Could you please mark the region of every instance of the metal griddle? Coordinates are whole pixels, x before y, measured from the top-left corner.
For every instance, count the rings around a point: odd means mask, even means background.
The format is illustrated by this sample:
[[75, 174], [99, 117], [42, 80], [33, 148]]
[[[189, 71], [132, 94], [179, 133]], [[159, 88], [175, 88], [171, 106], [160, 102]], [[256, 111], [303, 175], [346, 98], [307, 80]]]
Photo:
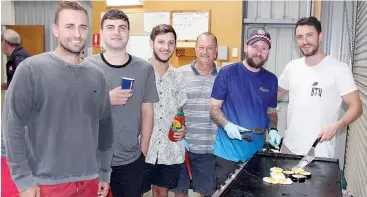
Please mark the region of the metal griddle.
[[236, 178], [221, 194], [220, 197], [341, 197], [342, 195], [340, 183], [339, 164], [337, 159], [316, 158], [314, 161], [305, 167], [305, 170], [312, 172], [312, 177], [303, 183], [292, 183], [292, 185], [274, 185], [266, 183], [262, 180], [265, 177], [270, 177], [270, 167], [280, 167], [284, 169], [290, 169], [298, 163], [302, 156], [283, 154], [279, 154], [260, 152], [262, 153], [257, 153], [251, 158], [248, 161]]

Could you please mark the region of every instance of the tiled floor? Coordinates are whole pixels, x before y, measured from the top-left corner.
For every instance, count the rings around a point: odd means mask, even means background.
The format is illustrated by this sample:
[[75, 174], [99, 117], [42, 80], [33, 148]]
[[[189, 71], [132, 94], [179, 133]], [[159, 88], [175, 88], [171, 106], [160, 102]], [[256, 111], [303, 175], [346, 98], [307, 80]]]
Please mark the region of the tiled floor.
[[[189, 197], [199, 197], [199, 195], [195, 193], [191, 190], [189, 190]], [[149, 192], [148, 192], [143, 196], [146, 197], [152, 197], [152, 195], [151, 191]], [[168, 197], [174, 197], [174, 193], [170, 192], [169, 191]]]

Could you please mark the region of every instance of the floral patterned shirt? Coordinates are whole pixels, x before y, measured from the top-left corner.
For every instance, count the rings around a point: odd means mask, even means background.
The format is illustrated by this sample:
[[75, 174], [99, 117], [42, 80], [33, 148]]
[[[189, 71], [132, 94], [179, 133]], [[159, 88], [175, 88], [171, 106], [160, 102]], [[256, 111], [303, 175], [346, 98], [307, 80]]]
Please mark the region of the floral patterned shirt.
[[184, 162], [184, 147], [181, 142], [182, 141], [174, 142], [170, 141], [168, 137], [168, 133], [178, 109], [182, 107], [187, 100], [186, 92], [184, 90], [184, 76], [178, 71], [170, 66], [165, 75], [161, 78], [156, 70], [155, 72], [157, 92], [159, 96], [159, 102], [154, 103], [154, 123], [148, 151], [146, 158], [146, 162], [152, 164], [163, 164], [167, 165], [180, 164]]

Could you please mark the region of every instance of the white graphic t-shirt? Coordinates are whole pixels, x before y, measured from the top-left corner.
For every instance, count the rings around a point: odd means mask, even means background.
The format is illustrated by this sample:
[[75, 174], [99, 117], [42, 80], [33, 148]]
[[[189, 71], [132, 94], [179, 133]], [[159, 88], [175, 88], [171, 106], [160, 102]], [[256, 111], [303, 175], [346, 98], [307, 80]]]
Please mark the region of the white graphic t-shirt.
[[[311, 147], [313, 143], [323, 128], [335, 123], [339, 118], [341, 106], [343, 101], [341, 97], [357, 90], [350, 67], [344, 63], [330, 56], [326, 56], [318, 65], [310, 67], [305, 64], [303, 57], [292, 61], [287, 65], [280, 77], [278, 82], [280, 87], [289, 91], [289, 101], [287, 119], [287, 128], [283, 142], [290, 151], [295, 154], [305, 155]], [[325, 142], [319, 143], [316, 148], [315, 153], [316, 157], [323, 157], [334, 158], [335, 136], [332, 140]]]

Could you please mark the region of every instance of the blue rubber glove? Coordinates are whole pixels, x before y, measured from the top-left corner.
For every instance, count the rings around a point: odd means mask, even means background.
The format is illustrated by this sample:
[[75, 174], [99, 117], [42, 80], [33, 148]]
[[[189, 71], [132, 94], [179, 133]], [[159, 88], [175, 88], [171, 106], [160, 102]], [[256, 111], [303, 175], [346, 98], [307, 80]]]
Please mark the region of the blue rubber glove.
[[272, 146], [278, 149], [279, 149], [279, 145], [281, 140], [280, 136], [277, 131], [278, 130], [272, 129], [269, 132], [269, 141]]
[[234, 139], [242, 140], [242, 137], [240, 133], [242, 130], [246, 130], [245, 129], [239, 126], [232, 123], [233, 122], [229, 122], [224, 126], [224, 130], [226, 131], [229, 138]]
[[181, 142], [182, 146], [188, 151], [189, 151], [189, 146], [186, 140], [184, 139], [182, 139]]

